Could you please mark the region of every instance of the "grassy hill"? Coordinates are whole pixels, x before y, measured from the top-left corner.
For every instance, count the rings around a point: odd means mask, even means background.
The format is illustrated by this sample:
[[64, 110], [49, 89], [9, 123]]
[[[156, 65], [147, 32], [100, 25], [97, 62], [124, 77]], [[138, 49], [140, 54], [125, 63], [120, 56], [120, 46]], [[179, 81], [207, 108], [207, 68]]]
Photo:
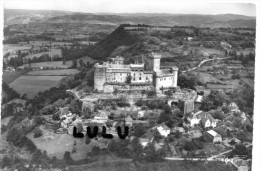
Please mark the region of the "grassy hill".
[[101, 41], [96, 44], [95, 45], [88, 53], [88, 55], [95, 59], [102, 60], [110, 56], [111, 52], [117, 48], [117, 47], [127, 45], [125, 46], [129, 46], [135, 44], [139, 40], [137, 34], [131, 34], [128, 32], [124, 31], [123, 27], [120, 26], [109, 35], [108, 37]]

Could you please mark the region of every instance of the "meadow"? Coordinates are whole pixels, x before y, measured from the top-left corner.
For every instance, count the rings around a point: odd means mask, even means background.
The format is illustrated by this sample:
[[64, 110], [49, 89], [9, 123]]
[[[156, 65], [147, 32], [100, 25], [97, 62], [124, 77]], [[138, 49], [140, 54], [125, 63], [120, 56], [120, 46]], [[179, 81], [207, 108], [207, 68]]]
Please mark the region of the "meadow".
[[22, 75], [27, 71], [23, 71], [13, 72], [3, 71], [2, 79], [5, 83], [9, 84]]
[[51, 49], [51, 51], [38, 53], [36, 54], [31, 54], [24, 57], [24, 58], [31, 59], [35, 57], [37, 58], [45, 54], [47, 54], [51, 57], [57, 56], [61, 57], [61, 49]]
[[[61, 68], [68, 68], [72, 66], [73, 62], [72, 60], [69, 60], [64, 63], [66, 64], [63, 64], [63, 61], [51, 61], [41, 62], [35, 63], [31, 63], [31, 67], [34, 68], [44, 67]], [[96, 62], [98, 60], [93, 59], [89, 57], [82, 57], [77, 60], [78, 64], [78, 66], [80, 65], [79, 60], [82, 59], [83, 59], [84, 64], [85, 63], [89, 62], [91, 64]], [[29, 67], [29, 64], [23, 64], [23, 66], [28, 67]]]
[[13, 53], [19, 50], [31, 49], [32, 47], [32, 45], [28, 44], [23, 45], [19, 44], [7, 44], [3, 45], [3, 54], [9, 53], [7, 52]]
[[10, 84], [8, 85], [22, 95], [26, 93], [28, 98], [32, 98], [39, 92], [41, 92], [56, 86], [59, 84], [60, 80], [67, 76], [34, 76], [22, 75]]
[[64, 76], [73, 75], [79, 73], [80, 71], [76, 69], [62, 69], [58, 70], [37, 70], [28, 72], [26, 75], [35, 76]]

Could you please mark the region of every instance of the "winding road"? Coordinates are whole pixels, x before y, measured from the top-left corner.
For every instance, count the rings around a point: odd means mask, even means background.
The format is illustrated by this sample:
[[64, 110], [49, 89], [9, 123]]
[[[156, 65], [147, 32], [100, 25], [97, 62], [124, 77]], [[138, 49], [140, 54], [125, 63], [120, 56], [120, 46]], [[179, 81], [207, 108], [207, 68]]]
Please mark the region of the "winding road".
[[181, 72], [183, 73], [191, 71], [196, 69], [200, 67], [201, 67], [201, 65], [205, 63], [205, 62], [217, 60], [222, 60], [232, 58], [230, 57], [227, 57], [223, 58], [218, 58], [212, 59], [208, 59], [201, 61], [197, 67], [191, 68], [187, 70]]

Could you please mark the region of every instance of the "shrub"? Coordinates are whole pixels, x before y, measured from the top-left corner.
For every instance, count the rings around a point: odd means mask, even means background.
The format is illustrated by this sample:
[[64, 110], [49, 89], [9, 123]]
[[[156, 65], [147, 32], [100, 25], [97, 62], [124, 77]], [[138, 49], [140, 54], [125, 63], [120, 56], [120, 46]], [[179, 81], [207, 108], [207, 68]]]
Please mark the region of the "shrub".
[[2, 134], [6, 132], [8, 128], [6, 125], [2, 125], [1, 128], [1, 132]]
[[7, 167], [11, 165], [11, 160], [8, 156], [4, 156], [1, 163], [2, 168], [3, 168]]
[[45, 119], [44, 118], [40, 116], [36, 116], [34, 119], [34, 123], [38, 126], [42, 125], [43, 124]]
[[139, 100], [135, 103], [135, 105], [140, 107], [141, 106], [145, 105], [145, 101], [141, 99]]
[[54, 114], [53, 113], [52, 119], [56, 121], [61, 119], [60, 118], [60, 117], [58, 113]]
[[34, 138], [37, 138], [42, 136], [42, 132], [38, 127], [36, 130], [35, 128], [34, 134]]

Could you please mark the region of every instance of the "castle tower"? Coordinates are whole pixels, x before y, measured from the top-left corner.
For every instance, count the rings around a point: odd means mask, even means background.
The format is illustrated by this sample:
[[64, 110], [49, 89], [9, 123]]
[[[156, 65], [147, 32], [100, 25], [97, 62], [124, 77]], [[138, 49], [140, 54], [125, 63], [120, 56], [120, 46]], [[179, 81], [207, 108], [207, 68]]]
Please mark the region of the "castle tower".
[[104, 89], [104, 85], [106, 81], [106, 66], [104, 65], [99, 65], [97, 62], [94, 67], [94, 89], [96, 89], [98, 91], [103, 91]]
[[146, 61], [146, 69], [149, 70], [156, 71], [160, 70], [160, 62], [161, 56], [160, 54], [156, 54], [152, 52], [151, 55], [150, 53]]
[[172, 66], [171, 71], [173, 74], [172, 88], [173, 87], [177, 87], [178, 71], [178, 68], [177, 67], [173, 67]]

